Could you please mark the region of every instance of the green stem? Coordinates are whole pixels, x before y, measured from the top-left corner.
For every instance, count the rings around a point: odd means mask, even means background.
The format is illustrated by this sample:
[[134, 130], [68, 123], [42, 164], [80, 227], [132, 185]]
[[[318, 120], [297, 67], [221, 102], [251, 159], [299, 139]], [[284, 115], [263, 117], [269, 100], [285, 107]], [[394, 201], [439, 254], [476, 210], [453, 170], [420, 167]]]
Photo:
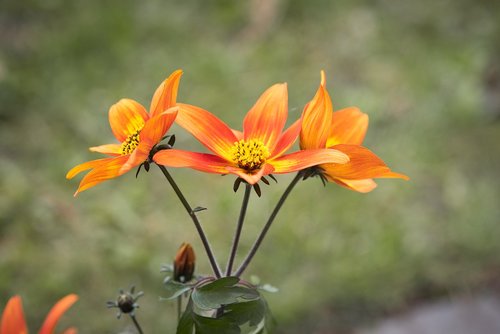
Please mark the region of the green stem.
[[234, 261], [239, 242], [240, 237], [243, 224], [245, 217], [251, 191], [252, 185], [247, 183], [246, 186], [239, 217], [234, 237], [230, 254], [226, 271], [226, 276], [230, 276], [231, 274]]
[[133, 321], [133, 322], [139, 333], [139, 334], [143, 334], [143, 332], [135, 316], [131, 312], [130, 316]]
[[197, 230], [201, 240], [203, 244], [211, 265], [213, 271], [216, 277], [219, 278], [221, 277], [221, 272], [218, 264], [213, 253], [210, 245], [207, 238], [197, 217], [195, 212], [194, 212], [181, 191], [172, 177], [166, 168], [162, 165], [157, 164], [157, 165], [163, 173], [167, 179], [192, 220]]
[[302, 172], [298, 172], [294, 179], [293, 179], [284, 192], [276, 205], [269, 218], [266, 224], [258, 237], [244, 260], [240, 266], [237, 270], [235, 274], [236, 277], [240, 277], [245, 270], [256, 253], [268, 231], [273, 222], [285, 201], [290, 193], [298, 182], [303, 176]]

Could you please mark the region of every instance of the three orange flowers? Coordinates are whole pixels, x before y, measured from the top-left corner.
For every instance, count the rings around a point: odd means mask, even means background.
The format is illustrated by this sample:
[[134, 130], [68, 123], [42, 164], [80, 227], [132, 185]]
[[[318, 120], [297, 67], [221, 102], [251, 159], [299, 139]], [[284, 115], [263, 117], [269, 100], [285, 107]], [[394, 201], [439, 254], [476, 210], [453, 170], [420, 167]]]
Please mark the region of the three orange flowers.
[[[177, 92], [182, 71], [177, 70], [160, 85], [153, 96], [149, 113], [137, 102], [124, 98], [110, 108], [109, 119], [112, 131], [119, 143], [90, 147], [91, 151], [107, 154], [108, 158], [90, 161], [79, 165], [70, 170], [66, 177], [70, 179], [84, 170], [92, 169], [82, 180], [76, 194], [109, 179], [117, 177], [146, 162], [151, 162], [170, 167], [186, 167], [205, 172], [219, 174], [233, 174], [252, 185], [258, 183], [263, 176], [301, 171], [314, 175], [319, 174], [322, 178], [360, 192], [370, 192], [376, 185], [372, 179], [384, 177], [409, 179], [405, 175], [392, 172], [381, 159], [361, 145], [368, 127], [368, 116], [354, 107], [333, 112], [331, 100], [326, 89], [324, 72], [316, 95], [305, 107], [301, 118], [285, 130], [288, 113], [288, 96], [286, 84], [276, 84], [265, 91], [249, 111], [243, 121], [243, 131], [233, 130], [213, 114], [201, 108], [189, 104], [177, 103]], [[174, 121], [190, 133], [212, 153], [204, 153], [173, 149], [158, 149], [160, 143]], [[292, 153], [287, 153], [300, 136], [300, 150]]]

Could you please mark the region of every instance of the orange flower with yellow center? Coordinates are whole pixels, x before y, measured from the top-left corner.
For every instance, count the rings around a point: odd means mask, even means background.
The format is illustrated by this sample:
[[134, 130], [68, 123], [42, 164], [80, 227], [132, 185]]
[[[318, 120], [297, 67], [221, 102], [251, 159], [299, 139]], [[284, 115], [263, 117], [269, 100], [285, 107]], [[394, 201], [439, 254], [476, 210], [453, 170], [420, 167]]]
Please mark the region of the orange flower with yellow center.
[[409, 179], [406, 175], [394, 172], [375, 154], [361, 145], [368, 129], [368, 116], [355, 107], [346, 108], [335, 112], [333, 110], [331, 99], [326, 89], [325, 73], [321, 71], [321, 83], [314, 98], [306, 105], [302, 117], [303, 121], [300, 136], [300, 147], [304, 150], [315, 150], [319, 148], [326, 148], [340, 151], [349, 156], [349, 162], [345, 164], [338, 164], [334, 163], [320, 164], [318, 169], [312, 171], [331, 181], [349, 189], [364, 193], [369, 192], [377, 186], [372, 178], [396, 178]]
[[111, 107], [109, 111], [109, 120], [112, 131], [120, 144], [108, 144], [90, 148], [91, 151], [107, 154], [112, 157], [85, 162], [73, 168], [67, 173], [66, 178], [70, 179], [83, 171], [91, 169], [82, 180], [75, 195], [106, 180], [114, 178], [123, 174], [147, 160], [151, 150], [164, 136], [172, 124], [177, 114], [176, 101], [179, 83], [182, 73], [180, 69], [170, 75], [157, 89], [153, 96], [149, 114], [140, 103], [130, 99], [122, 99]]
[[[0, 324], [0, 334], [28, 334], [28, 330], [24, 315], [21, 298], [18, 296], [13, 296], [8, 302], [3, 312]], [[38, 334], [53, 334], [56, 326], [59, 320], [64, 313], [78, 300], [78, 296], [71, 294], [58, 301], [50, 311], [47, 316]], [[62, 333], [65, 334], [76, 334], [77, 330], [74, 328], [69, 328]]]
[[189, 132], [214, 154], [191, 152], [173, 149], [160, 151], [154, 155], [153, 160], [157, 163], [171, 167], [187, 167], [205, 172], [221, 174], [235, 174], [250, 184], [256, 184], [263, 176], [273, 173], [278, 174], [296, 171], [312, 166], [328, 162], [342, 164], [348, 162], [348, 157], [340, 151], [321, 149], [302, 151], [284, 155], [287, 150], [292, 146], [299, 134], [301, 127], [301, 120], [297, 121], [283, 132], [288, 112], [288, 97], [286, 84], [276, 84], [265, 91], [247, 114], [243, 123], [243, 132], [233, 130], [218, 118], [209, 112], [201, 108], [185, 104], [178, 104], [180, 110], [175, 121]]

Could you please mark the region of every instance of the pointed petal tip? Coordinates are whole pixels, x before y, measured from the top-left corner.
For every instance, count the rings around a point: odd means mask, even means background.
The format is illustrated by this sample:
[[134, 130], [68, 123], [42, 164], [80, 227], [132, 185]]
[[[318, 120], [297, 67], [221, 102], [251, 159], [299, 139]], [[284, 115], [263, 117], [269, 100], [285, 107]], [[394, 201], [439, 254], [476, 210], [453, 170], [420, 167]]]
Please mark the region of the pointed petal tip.
[[78, 300], [78, 296], [75, 294], [69, 294], [59, 300], [52, 308], [49, 312], [38, 334], [52, 334], [56, 326], [60, 319], [69, 308]]
[[393, 178], [399, 178], [405, 180], [405, 181], [409, 181], [410, 179], [410, 177], [404, 174], [393, 172], [392, 172], [390, 177]]
[[1, 315], [0, 320], [0, 334], [23, 333], [27, 333], [27, 327], [24, 315], [21, 296], [15, 295], [9, 299]]
[[320, 72], [321, 79], [320, 84], [322, 86], [326, 86], [326, 77], [325, 72], [326, 71], [322, 70]]
[[153, 95], [151, 102], [149, 115], [152, 117], [156, 116], [166, 110], [175, 105], [177, 101], [177, 96], [180, 79], [183, 73], [182, 69], [179, 69], [170, 74], [170, 76], [161, 83], [156, 90]]

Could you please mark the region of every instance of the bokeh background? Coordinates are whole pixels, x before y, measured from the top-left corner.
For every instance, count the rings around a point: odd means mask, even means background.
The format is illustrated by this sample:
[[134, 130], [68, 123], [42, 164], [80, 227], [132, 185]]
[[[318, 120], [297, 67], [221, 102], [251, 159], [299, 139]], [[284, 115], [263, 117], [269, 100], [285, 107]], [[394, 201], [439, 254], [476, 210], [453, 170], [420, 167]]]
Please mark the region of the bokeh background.
[[[247, 272], [281, 289], [279, 293], [266, 295], [282, 333], [343, 333], [430, 300], [482, 293], [495, 294], [500, 276], [500, 2], [483, 0], [402, 1], [298, 0], [205, 1], [59, 0], [2, 0], [0, 10], [0, 310], [11, 295], [21, 293], [32, 332], [54, 302], [71, 291], [82, 298], [62, 320], [63, 325], [75, 324], [82, 333], [117, 333], [131, 326], [128, 320], [117, 321], [104, 302], [115, 298], [118, 290], [134, 284], [145, 292], [138, 317], [147, 333], [171, 333], [175, 327], [175, 303], [157, 301], [163, 292], [160, 264], [170, 263], [181, 241], [192, 242], [198, 255], [197, 273], [209, 273], [209, 267], [195, 229], [157, 168], [136, 178], [133, 172], [73, 197], [79, 179], [67, 181], [64, 174], [76, 164], [99, 157], [86, 148], [114, 141], [107, 119], [108, 106], [125, 96], [149, 106], [155, 87], [176, 68], [184, 69], [178, 100], [207, 108], [238, 129], [245, 114], [263, 91], [276, 82], [289, 83], [289, 123], [297, 118], [318, 87], [321, 69], [325, 70], [335, 109], [356, 105], [371, 116], [366, 145], [382, 157], [394, 170], [408, 174], [412, 181], [382, 180], [376, 190], [365, 196], [330, 184], [324, 188], [318, 179], [298, 184]], [[220, 262], [225, 264], [242, 196], [231, 191], [233, 179], [183, 170], [171, 171], [193, 204], [210, 208], [200, 216]], [[252, 197], [239, 255], [245, 254], [291, 176], [279, 176], [279, 184], [263, 188], [262, 198]], [[174, 128], [178, 147], [200, 149], [200, 145], [179, 128]]]

